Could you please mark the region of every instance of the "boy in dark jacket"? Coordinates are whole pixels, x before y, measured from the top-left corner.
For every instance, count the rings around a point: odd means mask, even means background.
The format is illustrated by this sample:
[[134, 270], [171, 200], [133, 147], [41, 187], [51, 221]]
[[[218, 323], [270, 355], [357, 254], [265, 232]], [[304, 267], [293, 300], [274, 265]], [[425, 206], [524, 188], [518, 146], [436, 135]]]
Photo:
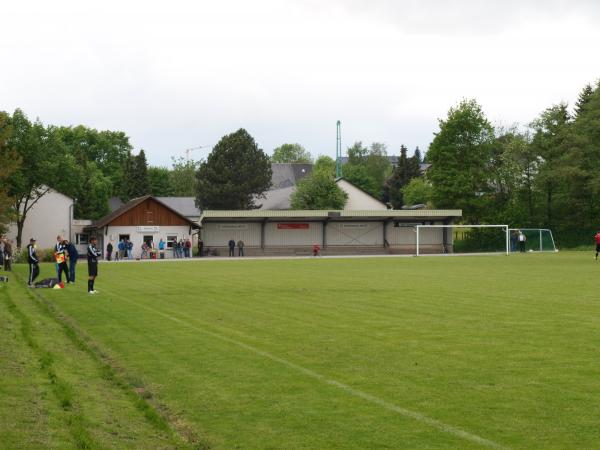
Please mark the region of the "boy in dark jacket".
[[28, 246], [27, 247], [28, 260], [29, 268], [29, 275], [28, 284], [30, 287], [33, 286], [33, 283], [39, 274], [39, 259], [36, 253], [35, 239], [31, 238]]
[[70, 241], [66, 241], [66, 250], [68, 254], [69, 258], [69, 267], [70, 283], [75, 283], [75, 278], [76, 266], [79, 255], [77, 250], [74, 244]]

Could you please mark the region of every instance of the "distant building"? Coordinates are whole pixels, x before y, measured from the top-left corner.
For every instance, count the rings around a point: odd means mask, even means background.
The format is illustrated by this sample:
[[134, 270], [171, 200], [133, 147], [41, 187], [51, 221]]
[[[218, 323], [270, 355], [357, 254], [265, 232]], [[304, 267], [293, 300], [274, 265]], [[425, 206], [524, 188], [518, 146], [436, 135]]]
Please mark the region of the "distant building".
[[[60, 235], [67, 239], [73, 239], [72, 232], [72, 223], [74, 200], [71, 198], [51, 188], [46, 194], [42, 196], [28, 212], [26, 218], [23, 228], [22, 237], [22, 247], [26, 246], [32, 237], [36, 239], [38, 248], [52, 248], [56, 242], [57, 235]], [[17, 226], [15, 222], [9, 226], [7, 237], [13, 241], [16, 246]]]
[[193, 238], [194, 230], [198, 228], [196, 222], [187, 217], [184, 213], [193, 211], [184, 209], [180, 212], [158, 198], [148, 195], [140, 198], [133, 199], [123, 205], [106, 216], [92, 223], [86, 230], [90, 234], [95, 235], [98, 239], [100, 247], [104, 249], [110, 241], [116, 249], [120, 240], [127, 239], [133, 243], [134, 256], [139, 257], [143, 243], [152, 243], [156, 248], [161, 238], [166, 242], [166, 257], [173, 257], [172, 250], [175, 242]]

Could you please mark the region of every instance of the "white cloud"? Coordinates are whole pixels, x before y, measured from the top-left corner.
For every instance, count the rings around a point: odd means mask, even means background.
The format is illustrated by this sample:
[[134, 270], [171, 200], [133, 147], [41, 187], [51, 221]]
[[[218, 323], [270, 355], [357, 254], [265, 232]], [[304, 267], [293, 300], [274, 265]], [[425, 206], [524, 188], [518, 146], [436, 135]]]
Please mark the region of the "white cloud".
[[465, 96], [478, 98], [491, 120], [527, 123], [546, 107], [561, 100], [572, 101], [584, 84], [600, 76], [600, 62], [596, 56], [600, 33], [596, 25], [600, 8], [592, 1], [413, 1], [300, 1], [148, 2], [62, 2], [16, 2], [8, 6], [0, 48], [5, 64], [0, 74], [0, 109], [22, 108], [30, 115], [54, 124], [78, 124], [126, 131], [137, 148], [145, 148], [152, 163], [168, 164], [170, 156], [197, 144], [214, 144], [222, 135], [241, 127], [247, 128], [266, 151], [286, 141], [301, 142], [313, 153], [334, 154], [336, 119], [342, 120], [344, 143], [356, 140], [386, 142], [393, 152], [402, 144], [425, 148], [449, 107]]

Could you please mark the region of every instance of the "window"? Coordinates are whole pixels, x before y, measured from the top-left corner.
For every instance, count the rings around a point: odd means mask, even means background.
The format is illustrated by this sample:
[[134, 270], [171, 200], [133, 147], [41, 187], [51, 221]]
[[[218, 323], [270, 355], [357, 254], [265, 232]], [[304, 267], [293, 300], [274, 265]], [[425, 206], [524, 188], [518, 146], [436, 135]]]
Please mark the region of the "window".
[[174, 246], [174, 244], [177, 240], [177, 236], [175, 235], [167, 235], [167, 247], [168, 249], [172, 249]]
[[77, 233], [76, 236], [76, 244], [87, 245], [88, 245], [89, 241], [89, 235], [86, 233]]

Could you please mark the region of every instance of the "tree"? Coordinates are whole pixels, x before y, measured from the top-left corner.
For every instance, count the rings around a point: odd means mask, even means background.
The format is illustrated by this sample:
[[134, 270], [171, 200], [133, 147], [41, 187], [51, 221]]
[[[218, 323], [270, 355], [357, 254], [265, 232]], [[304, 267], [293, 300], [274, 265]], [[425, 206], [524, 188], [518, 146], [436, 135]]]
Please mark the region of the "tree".
[[304, 147], [297, 143], [293, 144], [286, 143], [274, 149], [273, 154], [271, 157], [271, 161], [274, 163], [312, 163], [312, 158], [310, 154]]
[[391, 165], [387, 157], [387, 153], [385, 144], [379, 143], [373, 143], [370, 149], [362, 145], [362, 142], [358, 141], [347, 149], [348, 161], [343, 168], [343, 173], [344, 177], [353, 184], [374, 196], [378, 198], [382, 198], [384, 185], [386, 179], [389, 175], [391, 171]]
[[404, 204], [409, 205], [426, 204], [426, 205], [430, 203], [432, 194], [432, 186], [428, 181], [421, 177], [416, 177], [411, 179], [409, 183], [402, 188], [403, 200]]
[[150, 186], [148, 176], [148, 166], [143, 148], [137, 155], [133, 155], [130, 153], [124, 163], [124, 175], [122, 184], [121, 199], [124, 201], [150, 194]]
[[579, 117], [583, 112], [585, 107], [590, 100], [594, 92], [594, 90], [591, 85], [592, 84], [587, 84], [582, 90], [575, 104], [575, 117]]
[[327, 174], [332, 177], [336, 176], [335, 175], [336, 163], [334, 159], [328, 156], [324, 155], [320, 155], [315, 162], [312, 171], [315, 172], [322, 172]]
[[570, 208], [568, 202], [560, 201], [568, 199], [559, 191], [566, 186], [564, 177], [567, 172], [566, 157], [569, 153], [570, 139], [570, 129], [571, 117], [566, 103], [561, 103], [545, 110], [531, 125], [534, 133], [531, 145], [533, 150], [540, 159], [539, 171], [536, 177], [536, 187], [544, 194], [545, 212], [543, 221], [549, 229], [555, 225], [554, 220], [559, 214], [558, 209], [562, 207], [565, 214]]
[[38, 201], [50, 191], [50, 186], [63, 175], [59, 167], [61, 159], [59, 152], [60, 145], [53, 136], [40, 121], [32, 123], [22, 111], [17, 108], [8, 122], [12, 129], [12, 133], [8, 140], [8, 146], [14, 150], [21, 161], [21, 165], [10, 176], [6, 181], [8, 188], [8, 195], [13, 198], [13, 207], [16, 217], [17, 235], [16, 239], [18, 248], [21, 248], [23, 227], [28, 214]]
[[0, 235], [4, 234], [7, 230], [9, 224], [15, 220], [15, 212], [13, 208], [14, 200], [9, 194], [9, 186], [8, 182], [12, 174], [19, 168], [21, 161], [16, 152], [8, 146], [8, 141], [12, 133], [12, 128], [9, 124], [9, 115], [5, 112], [0, 112], [0, 158], [2, 170], [0, 172]]
[[391, 176], [385, 181], [385, 193], [386, 201], [392, 204], [393, 208], [400, 209], [405, 203], [403, 196], [403, 188], [414, 178], [420, 176], [420, 162], [418, 158], [414, 156], [409, 158], [407, 155], [407, 149], [403, 144], [400, 150], [400, 154], [397, 165], [394, 169]]
[[479, 104], [474, 100], [463, 100], [457, 106], [450, 109], [446, 119], [439, 121], [440, 131], [436, 133], [427, 153], [427, 160], [433, 165], [428, 171], [427, 176], [432, 184], [432, 200], [437, 208], [458, 208], [463, 210], [463, 217], [467, 222], [478, 223], [482, 217], [485, 200], [485, 195], [488, 191], [488, 172], [494, 135], [492, 127], [486, 118]]
[[150, 194], [154, 196], [158, 196], [165, 197], [173, 195], [173, 189], [171, 185], [171, 177], [170, 170], [165, 167], [148, 167], [148, 179]]
[[348, 197], [346, 193], [338, 186], [333, 177], [322, 171], [313, 171], [310, 175], [306, 177], [299, 182], [295, 191], [291, 197], [291, 209], [324, 210], [338, 210], [343, 209]]
[[197, 183], [196, 172], [200, 166], [200, 162], [179, 157], [180, 158], [172, 158], [172, 169], [170, 172], [170, 183], [173, 196], [192, 197], [196, 196], [197, 190]]
[[245, 129], [240, 129], [234, 133], [224, 136], [215, 146], [205, 162], [201, 164], [197, 172], [197, 205], [203, 209], [251, 209], [259, 207], [255, 203], [256, 198], [264, 197], [264, 193], [271, 185], [272, 172], [270, 159], [258, 146], [250, 134]]

